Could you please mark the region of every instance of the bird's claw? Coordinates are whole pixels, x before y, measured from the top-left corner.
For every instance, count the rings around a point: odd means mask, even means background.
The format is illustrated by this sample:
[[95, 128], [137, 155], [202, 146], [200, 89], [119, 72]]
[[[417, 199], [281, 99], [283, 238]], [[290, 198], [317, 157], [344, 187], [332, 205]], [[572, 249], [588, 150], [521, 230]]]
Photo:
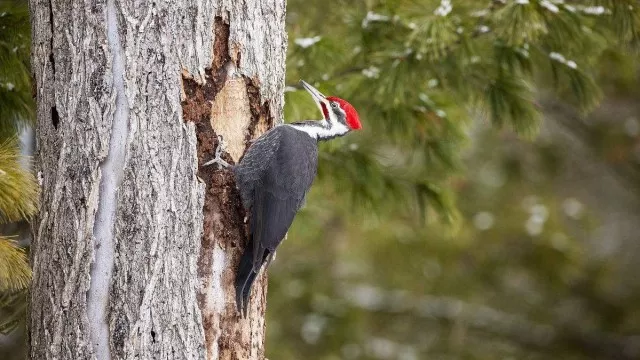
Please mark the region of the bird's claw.
[[203, 164], [202, 166], [208, 166], [213, 164], [217, 164], [222, 167], [225, 168], [230, 166], [230, 164], [226, 162], [226, 161], [222, 159], [222, 154], [225, 150], [226, 146], [226, 143], [225, 143], [222, 135], [218, 135], [218, 145], [216, 149], [215, 154], [213, 159]]

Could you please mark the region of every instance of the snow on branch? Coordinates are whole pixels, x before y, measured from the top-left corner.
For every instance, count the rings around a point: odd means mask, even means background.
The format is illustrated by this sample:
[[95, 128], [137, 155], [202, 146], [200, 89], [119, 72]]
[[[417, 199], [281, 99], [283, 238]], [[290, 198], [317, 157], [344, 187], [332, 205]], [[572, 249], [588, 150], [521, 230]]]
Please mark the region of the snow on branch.
[[453, 7], [451, 3], [451, 0], [441, 0], [441, 2], [438, 8], [434, 11], [434, 15], [444, 17], [446, 16], [452, 11]]
[[369, 11], [365, 17], [362, 22], [362, 28], [367, 28], [371, 22], [386, 22], [390, 20], [390, 17], [385, 15], [380, 14]]
[[556, 52], [552, 52], [548, 55], [551, 59], [563, 64], [573, 69], [577, 69], [577, 64], [572, 60], [568, 60], [561, 54]]
[[559, 9], [557, 5], [548, 0], [541, 0], [540, 3], [541, 6], [554, 13], [558, 13], [559, 11]]
[[321, 36], [314, 36], [316, 37], [300, 38], [296, 39], [295, 38], [294, 43], [302, 48], [307, 48], [312, 46], [319, 42], [322, 38]]

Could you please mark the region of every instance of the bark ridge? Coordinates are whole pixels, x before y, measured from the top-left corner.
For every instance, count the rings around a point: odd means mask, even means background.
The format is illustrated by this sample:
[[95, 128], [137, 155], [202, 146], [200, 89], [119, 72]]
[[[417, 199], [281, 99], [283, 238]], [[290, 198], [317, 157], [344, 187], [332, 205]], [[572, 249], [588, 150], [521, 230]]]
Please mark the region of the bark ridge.
[[[228, 79], [242, 80], [230, 92], [246, 91], [245, 119], [247, 126], [240, 132], [242, 145], [282, 117], [286, 37], [284, 31], [285, 0], [181, 0], [161, 1], [105, 0], [74, 2], [63, 0], [30, 0], [32, 19], [32, 67], [37, 99], [37, 170], [42, 189], [40, 213], [33, 226], [34, 239], [31, 254], [33, 274], [29, 328], [32, 359], [172, 359], [263, 358], [264, 312], [249, 323], [237, 323], [222, 296], [203, 303], [203, 289], [226, 290], [226, 274], [242, 244], [227, 242], [223, 234], [236, 232], [241, 240], [242, 221], [225, 219], [215, 229], [209, 225], [223, 214], [242, 215], [234, 205], [232, 180], [222, 172], [214, 175], [197, 168], [215, 144], [215, 128], [225, 128], [222, 112], [205, 111], [208, 121], [190, 121], [188, 81], [203, 89], [216, 82], [206, 74], [227, 64], [234, 71]], [[220, 56], [215, 44], [220, 43], [216, 23], [227, 24], [226, 58]], [[107, 180], [103, 170], [116, 149], [122, 154], [107, 172], [117, 171], [116, 181]], [[114, 201], [106, 208], [113, 221], [99, 221], [98, 210], [110, 195]], [[212, 335], [207, 314], [226, 320], [219, 322], [219, 335]], [[210, 275], [202, 277], [202, 261], [204, 253], [210, 254]], [[108, 340], [94, 334], [101, 328], [108, 329]], [[113, 256], [101, 255], [102, 246], [111, 246]], [[206, 238], [211, 238], [215, 246], [200, 250]], [[89, 317], [89, 309], [105, 309], [101, 315]], [[217, 91], [229, 85], [225, 76]], [[111, 183], [111, 195], [100, 184]], [[100, 264], [112, 269], [102, 274]], [[228, 328], [233, 320], [238, 327]], [[199, 129], [201, 123], [210, 129]]]

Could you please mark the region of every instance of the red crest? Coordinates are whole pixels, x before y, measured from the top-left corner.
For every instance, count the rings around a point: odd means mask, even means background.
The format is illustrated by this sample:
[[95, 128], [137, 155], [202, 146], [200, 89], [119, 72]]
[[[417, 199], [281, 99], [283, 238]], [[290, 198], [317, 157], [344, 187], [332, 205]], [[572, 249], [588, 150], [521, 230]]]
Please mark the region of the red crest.
[[[346, 120], [349, 128], [353, 130], [357, 130], [362, 128], [357, 111], [355, 109], [351, 104], [340, 98], [331, 96], [326, 99], [337, 102], [340, 106], [346, 113]], [[323, 110], [324, 112], [324, 107]]]

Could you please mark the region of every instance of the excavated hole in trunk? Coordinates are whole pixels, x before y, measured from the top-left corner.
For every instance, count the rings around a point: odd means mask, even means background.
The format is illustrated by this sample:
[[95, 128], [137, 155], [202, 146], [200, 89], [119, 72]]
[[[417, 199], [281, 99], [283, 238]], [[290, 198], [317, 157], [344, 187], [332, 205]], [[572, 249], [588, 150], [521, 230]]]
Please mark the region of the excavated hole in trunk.
[[[211, 68], [205, 70], [205, 84], [199, 84], [187, 74], [183, 75], [183, 89], [185, 97], [182, 103], [184, 122], [194, 122], [196, 127], [197, 149], [199, 163], [198, 176], [205, 182], [206, 186], [203, 214], [204, 220], [200, 254], [198, 262], [198, 276], [203, 282], [203, 288], [207, 289], [214, 280], [211, 272], [216, 246], [224, 249], [226, 266], [221, 281], [225, 289], [234, 289], [235, 271], [247, 240], [248, 226], [244, 221], [246, 213], [243, 207], [240, 195], [235, 186], [235, 179], [232, 171], [228, 169], [219, 170], [216, 166], [203, 167], [199, 165], [213, 158], [218, 145], [217, 135], [211, 124], [213, 106], [219, 94], [231, 80], [227, 78], [227, 66], [232, 61], [229, 45], [230, 26], [220, 17], [216, 17], [214, 27], [214, 57]], [[210, 354], [216, 346], [219, 354], [226, 352], [234, 344], [241, 343], [242, 331], [235, 304], [235, 290], [230, 294], [225, 294], [223, 318], [207, 308], [208, 304], [205, 292], [198, 293], [199, 306], [202, 312], [206, 346]], [[246, 95], [251, 115], [244, 133], [244, 149], [248, 148], [250, 141], [260, 135], [273, 126], [274, 122], [271, 116], [268, 102], [260, 103], [260, 91], [255, 81], [242, 75], [246, 89]], [[222, 155], [226, 162], [233, 164], [233, 159], [226, 153]], [[239, 67], [240, 56], [236, 53], [234, 66]], [[219, 324], [223, 324], [224, 332], [220, 333]], [[247, 348], [242, 350], [248, 353], [251, 349]], [[245, 344], [248, 347], [253, 346], [250, 342]], [[263, 297], [261, 304], [267, 302]], [[262, 283], [262, 279], [258, 279], [257, 283]], [[220, 122], [226, 119], [215, 119]]]

